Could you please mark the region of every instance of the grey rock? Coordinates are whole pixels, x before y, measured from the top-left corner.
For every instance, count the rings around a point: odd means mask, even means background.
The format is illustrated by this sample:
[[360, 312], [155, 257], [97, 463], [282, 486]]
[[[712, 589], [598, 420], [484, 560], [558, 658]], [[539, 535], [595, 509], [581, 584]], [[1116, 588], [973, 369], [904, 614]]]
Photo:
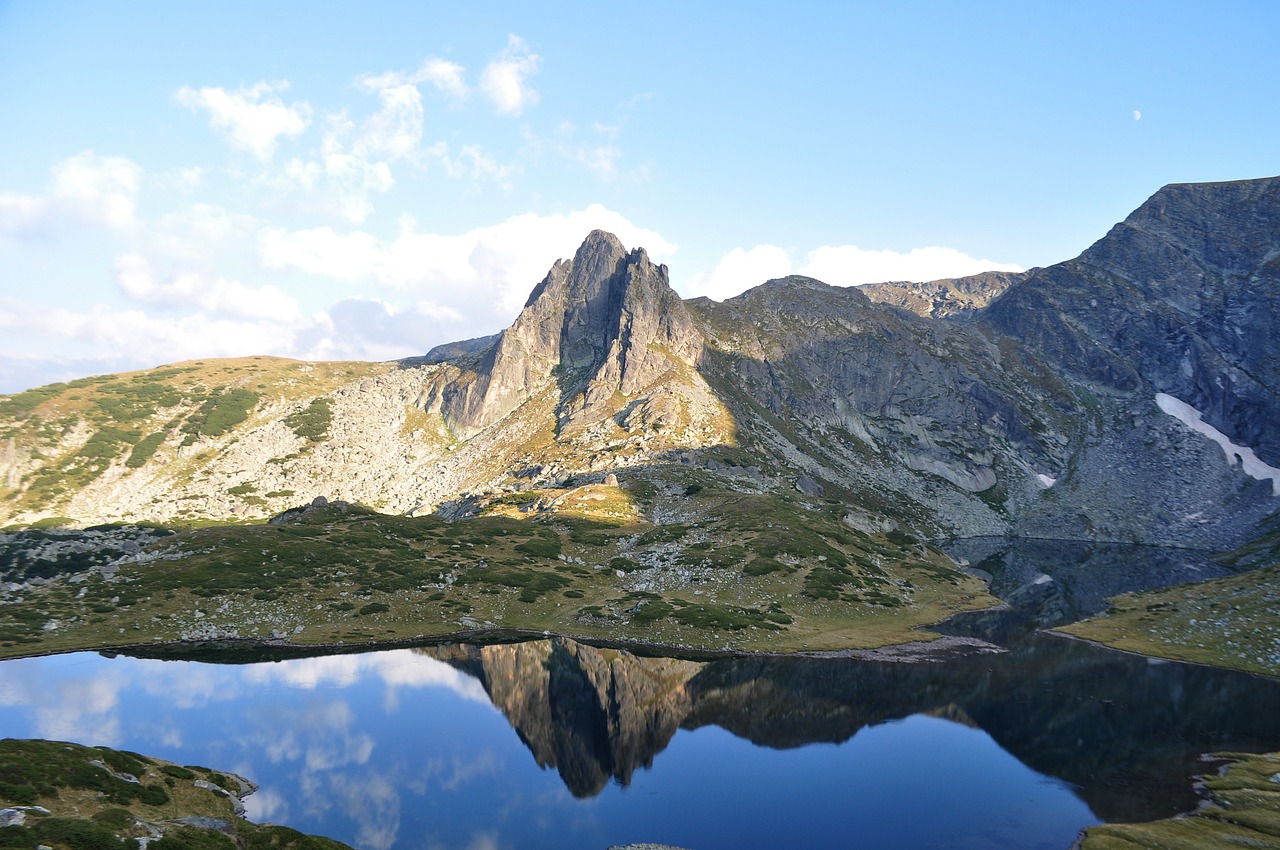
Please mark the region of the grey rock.
[[798, 478], [795, 485], [796, 490], [807, 496], [814, 497], [822, 497], [825, 491], [824, 487], [816, 480], [806, 474], [802, 474]]
[[927, 282], [888, 282], [863, 285], [858, 288], [872, 301], [896, 307], [923, 317], [939, 319], [966, 319], [989, 305], [994, 299], [1038, 269], [1028, 272], [985, 272], [967, 277], [943, 279]]
[[424, 363], [435, 364], [458, 360], [486, 351], [496, 343], [500, 335], [495, 334], [486, 336], [439, 345], [431, 349], [422, 359]]
[[670, 287], [666, 266], [654, 266], [642, 248], [628, 253], [614, 235], [593, 230], [571, 261], [559, 260], [533, 292], [516, 322], [501, 335], [476, 368], [436, 383], [431, 408], [440, 410], [452, 431], [469, 437], [506, 416], [553, 381], [561, 390], [558, 408], [562, 425], [588, 420], [601, 402], [616, 393], [633, 395], [672, 369], [676, 359], [693, 360], [702, 342], [678, 296]]

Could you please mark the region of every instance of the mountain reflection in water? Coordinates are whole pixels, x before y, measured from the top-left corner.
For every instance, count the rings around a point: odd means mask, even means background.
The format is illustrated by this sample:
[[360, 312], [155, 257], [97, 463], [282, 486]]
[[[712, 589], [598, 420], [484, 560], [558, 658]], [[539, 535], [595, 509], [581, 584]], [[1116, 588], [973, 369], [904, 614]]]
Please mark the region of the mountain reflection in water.
[[943, 547], [948, 554], [988, 582], [991, 592], [1005, 602], [1004, 608], [956, 614], [938, 629], [946, 633], [970, 635], [1007, 645], [1039, 629], [1050, 628], [1083, 619], [1105, 610], [1110, 596], [1225, 576], [1231, 573], [1203, 551], [1159, 547], [1073, 541], [997, 538], [954, 539]]
[[900, 664], [817, 658], [748, 658], [700, 662], [641, 657], [621, 650], [596, 648], [561, 638], [509, 645], [436, 647], [418, 650], [477, 677], [542, 767], [554, 767], [575, 797], [597, 795], [611, 779], [626, 785], [637, 767], [649, 767], [678, 730], [717, 725], [760, 746], [781, 749], [847, 741], [862, 728], [918, 714], [938, 716], [981, 729], [1028, 767], [1072, 784], [1097, 816], [1109, 821], [1149, 820], [1192, 809], [1196, 802], [1191, 777], [1206, 770], [1200, 754], [1220, 750], [1261, 751], [1280, 747], [1280, 682], [1209, 668], [1159, 662], [1097, 649], [1075, 641], [1046, 637], [1026, 640], [1009, 653], [951, 660], [944, 664]]
[[300, 658], [294, 650], [255, 654], [221, 646], [179, 657], [175, 649], [149, 649], [150, 658], [107, 658], [87, 653], [0, 662], [0, 734], [101, 744], [241, 773], [263, 786], [247, 803], [251, 816], [338, 839], [363, 850], [514, 848], [522, 850], [596, 850], [640, 840], [714, 850], [749, 846], [839, 848], [851, 843], [900, 850], [929, 847], [1065, 850], [1081, 827], [1098, 822], [1158, 818], [1195, 806], [1190, 776], [1204, 771], [1203, 751], [1280, 749], [1280, 681], [1179, 664], [1157, 663], [1061, 638], [1032, 637], [1004, 652], [912, 664], [842, 658], [750, 657], [698, 661], [652, 657], [558, 639], [480, 646], [458, 644]]

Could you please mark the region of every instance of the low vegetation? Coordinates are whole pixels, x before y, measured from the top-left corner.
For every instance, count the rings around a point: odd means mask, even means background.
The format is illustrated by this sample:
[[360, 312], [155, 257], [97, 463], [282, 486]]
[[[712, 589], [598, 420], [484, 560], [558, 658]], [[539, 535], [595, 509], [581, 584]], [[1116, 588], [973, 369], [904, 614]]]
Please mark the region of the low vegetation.
[[[42, 846], [58, 850], [136, 850], [143, 845], [161, 850], [341, 850], [346, 846], [330, 839], [306, 835], [284, 827], [255, 825], [238, 817], [235, 802], [254, 788], [239, 777], [196, 766], [184, 767], [134, 753], [55, 741], [4, 739], [0, 741], [0, 807], [14, 811], [16, 822], [0, 828], [0, 848], [33, 848]], [[206, 828], [192, 823], [210, 823]]]
[[1233, 576], [1116, 597], [1107, 613], [1082, 622], [1060, 627], [1059, 631], [1121, 649], [1148, 655], [1205, 664], [1280, 677], [1280, 564], [1273, 564]]
[[1280, 847], [1280, 753], [1256, 754], [1222, 753], [1212, 758], [1231, 760], [1220, 774], [1204, 778], [1204, 788], [1209, 796], [1208, 803], [1187, 816], [1140, 824], [1107, 824], [1089, 828], [1079, 844], [1080, 850], [1144, 850], [1149, 847], [1164, 850], [1209, 850], [1213, 848]]
[[[701, 509], [686, 522], [653, 525], [641, 519], [628, 486], [594, 484], [533, 493], [515, 500], [498, 497], [479, 516], [450, 523], [436, 516], [394, 516], [343, 503], [297, 511], [278, 524], [196, 528], [138, 530], [141, 555], [125, 557], [125, 542], [104, 540], [75, 553], [62, 551], [89, 532], [27, 531], [0, 537], [7, 578], [23, 585], [0, 598], [0, 657], [100, 647], [236, 638], [312, 645], [371, 644], [486, 630], [522, 630], [690, 647], [775, 651], [879, 646], [929, 637], [917, 629], [957, 611], [994, 604], [977, 580], [956, 572], [936, 553], [907, 554], [886, 539], [866, 536], [843, 525], [839, 506], [726, 490], [707, 484], [696, 495]], [[239, 486], [239, 498], [254, 498], [251, 488]]]
[[297, 436], [312, 442], [319, 442], [324, 440], [332, 423], [332, 408], [330, 400], [326, 397], [320, 397], [312, 400], [306, 408], [285, 418], [284, 423], [292, 429]]

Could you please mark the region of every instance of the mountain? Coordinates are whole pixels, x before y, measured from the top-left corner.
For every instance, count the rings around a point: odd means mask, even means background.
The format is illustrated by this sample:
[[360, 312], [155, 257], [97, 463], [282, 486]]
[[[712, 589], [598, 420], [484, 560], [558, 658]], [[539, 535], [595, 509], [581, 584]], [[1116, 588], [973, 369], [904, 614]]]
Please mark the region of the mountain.
[[[830, 659], [761, 657], [692, 661], [637, 656], [623, 650], [590, 647], [563, 637], [526, 643], [487, 646], [447, 645], [417, 649], [476, 677], [542, 767], [555, 767], [574, 796], [596, 796], [611, 778], [626, 787], [636, 769], [652, 767], [677, 731], [715, 725], [760, 746], [782, 749], [848, 741], [864, 728], [928, 713], [980, 729], [1029, 767], [1072, 784], [1101, 818], [1124, 822], [1170, 816], [1195, 806], [1191, 776], [1204, 770], [1200, 753], [1224, 746], [1266, 747], [1280, 728], [1280, 684], [1207, 668], [1152, 665], [1133, 655], [1100, 653], [1077, 642], [1050, 639], [1028, 642], [1009, 654], [971, 656], [945, 664], [831, 664]], [[1090, 681], [1084, 692], [1068, 683]]]
[[989, 274], [947, 281], [840, 289], [801, 276], [774, 280], [722, 303], [676, 296], [665, 268], [601, 230], [590, 233], [573, 258], [555, 263], [511, 326], [496, 336], [437, 347], [427, 357], [386, 364], [306, 364], [269, 358], [191, 363], [40, 388], [0, 399], [0, 523], [260, 519], [321, 495], [396, 513], [475, 514], [517, 494], [534, 514], [580, 485], [613, 479], [645, 501], [648, 521], [701, 521], [684, 489], [711, 486], [739, 492], [790, 494], [845, 505], [848, 525], [867, 533], [901, 532], [921, 539], [999, 535], [1227, 549], [1253, 538], [1279, 505], [1280, 423], [1280, 179], [1167, 186], [1076, 259], [1021, 274]]
[[951, 278], [925, 282], [887, 282], [864, 285], [858, 288], [873, 301], [901, 308], [917, 315], [940, 319], [966, 318], [983, 309], [1006, 290], [1037, 270], [1028, 273], [986, 272], [961, 278]]

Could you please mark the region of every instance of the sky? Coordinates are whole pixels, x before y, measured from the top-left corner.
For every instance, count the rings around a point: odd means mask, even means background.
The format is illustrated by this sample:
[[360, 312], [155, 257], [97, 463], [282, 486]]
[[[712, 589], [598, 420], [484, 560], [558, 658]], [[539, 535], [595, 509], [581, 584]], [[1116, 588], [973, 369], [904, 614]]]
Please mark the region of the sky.
[[556, 258], [570, 257], [591, 228], [604, 228], [668, 266], [677, 292], [723, 299], [786, 273], [806, 274], [839, 286], [1044, 266], [1076, 256], [1164, 184], [1263, 177], [1280, 174], [1279, 2], [919, 2], [676, 3], [199, 2], [0, 0], [0, 394], [65, 379], [198, 358], [268, 354], [308, 359], [390, 359], [420, 354], [440, 343], [494, 333], [508, 325]]

